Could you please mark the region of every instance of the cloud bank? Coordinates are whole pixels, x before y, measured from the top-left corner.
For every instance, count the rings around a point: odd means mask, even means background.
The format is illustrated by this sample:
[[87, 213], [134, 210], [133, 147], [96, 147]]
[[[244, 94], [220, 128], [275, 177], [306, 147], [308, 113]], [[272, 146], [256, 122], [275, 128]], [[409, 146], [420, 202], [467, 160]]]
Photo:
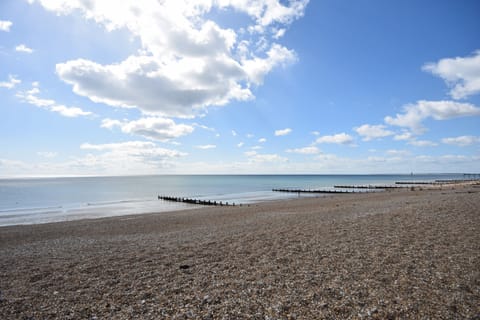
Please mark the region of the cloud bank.
[[[208, 1], [174, 0], [159, 1], [149, 0], [133, 0], [120, 2], [67, 0], [30, 0], [57, 14], [65, 15], [79, 13], [86, 19], [94, 21], [109, 30], [125, 29], [142, 44], [138, 52], [117, 63], [104, 64], [84, 59], [70, 60], [56, 65], [57, 76], [73, 87], [73, 91], [96, 102], [122, 108], [139, 108], [144, 114], [166, 117], [194, 117], [205, 112], [208, 107], [225, 105], [232, 101], [243, 101], [255, 98], [251, 87], [262, 84], [264, 77], [273, 69], [296, 61], [296, 53], [276, 42], [294, 20], [302, 16], [309, 0], [293, 0], [286, 3], [276, 0], [253, 1], [249, 0], [212, 0]], [[248, 16], [248, 22], [236, 30], [221, 26], [207, 17], [214, 9], [221, 13], [227, 11]]]
[[310, 155], [319, 154], [320, 152], [320, 150], [315, 146], [309, 146], [307, 147], [291, 149], [287, 149], [286, 152], [289, 153], [293, 153], [306, 155]]
[[83, 150], [89, 151], [90, 153], [81, 158], [75, 159], [69, 166], [80, 169], [83, 171], [101, 172], [103, 174], [117, 174], [121, 172], [139, 172], [150, 173], [162, 168], [167, 168], [174, 165], [174, 160], [187, 155], [185, 153], [174, 150], [158, 147], [154, 142], [138, 141], [128, 141], [116, 143], [100, 144], [83, 143], [79, 148]]
[[454, 145], [463, 147], [475, 144], [480, 144], [480, 137], [474, 136], [459, 136], [457, 137], [451, 137], [442, 139], [442, 142], [446, 144]]

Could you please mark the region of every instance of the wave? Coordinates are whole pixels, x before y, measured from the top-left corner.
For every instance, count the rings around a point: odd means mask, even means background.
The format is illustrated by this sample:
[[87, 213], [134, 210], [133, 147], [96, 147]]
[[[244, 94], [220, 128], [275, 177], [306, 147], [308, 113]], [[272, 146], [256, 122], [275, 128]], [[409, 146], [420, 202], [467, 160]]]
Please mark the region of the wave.
[[127, 200], [122, 200], [106, 201], [92, 202], [88, 202], [84, 205], [89, 206], [109, 206], [119, 204], [139, 203], [153, 201], [156, 199], [131, 199]]
[[3, 213], [17, 213], [19, 214], [23, 213], [25, 214], [42, 212], [43, 211], [51, 211], [55, 209], [61, 209], [64, 207], [60, 206], [49, 206], [47, 207], [34, 207], [16, 208], [0, 209], [0, 214], [3, 218], [4, 217]]

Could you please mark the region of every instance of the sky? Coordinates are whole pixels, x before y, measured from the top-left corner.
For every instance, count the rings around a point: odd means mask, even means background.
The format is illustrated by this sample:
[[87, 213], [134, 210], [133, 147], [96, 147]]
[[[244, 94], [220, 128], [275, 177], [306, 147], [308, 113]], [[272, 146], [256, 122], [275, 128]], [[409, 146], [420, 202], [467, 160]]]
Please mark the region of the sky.
[[123, 1], [93, 0], [2, 0], [0, 7], [0, 177], [20, 177], [161, 174], [283, 174], [480, 173], [480, 2], [476, 0], [408, 0], [402, 1], [352, 0], [127, 0]]

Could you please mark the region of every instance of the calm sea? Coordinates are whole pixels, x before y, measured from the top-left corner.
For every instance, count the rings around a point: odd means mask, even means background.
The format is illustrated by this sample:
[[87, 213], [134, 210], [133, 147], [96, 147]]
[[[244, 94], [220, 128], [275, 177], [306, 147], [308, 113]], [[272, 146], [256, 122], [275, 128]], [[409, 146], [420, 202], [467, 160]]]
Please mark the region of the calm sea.
[[307, 189], [330, 188], [337, 184], [392, 184], [396, 181], [418, 180], [423, 181], [432, 181], [438, 179], [463, 179], [463, 174], [436, 174], [434, 175], [170, 175], [148, 176], [55, 178], [23, 179], [0, 179], [0, 226], [22, 224], [32, 224], [81, 219], [155, 212], [162, 212], [197, 207], [186, 204], [166, 202], [157, 199], [157, 195], [163, 195], [195, 198], [207, 200], [224, 201], [246, 204], [264, 201], [297, 197], [298, 195], [271, 192], [272, 188], [303, 188]]

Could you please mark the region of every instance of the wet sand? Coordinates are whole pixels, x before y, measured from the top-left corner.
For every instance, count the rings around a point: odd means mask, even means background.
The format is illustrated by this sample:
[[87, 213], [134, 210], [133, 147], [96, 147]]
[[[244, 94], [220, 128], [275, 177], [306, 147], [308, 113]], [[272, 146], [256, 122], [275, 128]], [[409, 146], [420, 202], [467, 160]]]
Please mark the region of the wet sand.
[[0, 227], [0, 319], [480, 319], [480, 188], [471, 184], [432, 190], [398, 190], [380, 193], [350, 194], [282, 201], [239, 207], [208, 207], [195, 210], [37, 225]]

